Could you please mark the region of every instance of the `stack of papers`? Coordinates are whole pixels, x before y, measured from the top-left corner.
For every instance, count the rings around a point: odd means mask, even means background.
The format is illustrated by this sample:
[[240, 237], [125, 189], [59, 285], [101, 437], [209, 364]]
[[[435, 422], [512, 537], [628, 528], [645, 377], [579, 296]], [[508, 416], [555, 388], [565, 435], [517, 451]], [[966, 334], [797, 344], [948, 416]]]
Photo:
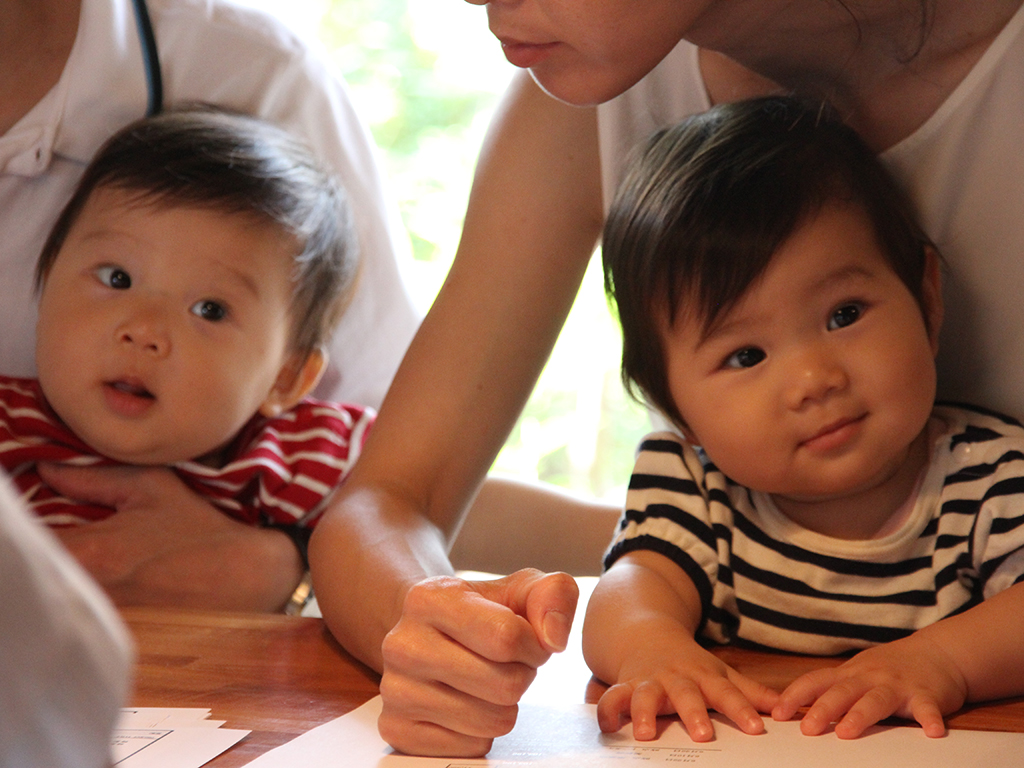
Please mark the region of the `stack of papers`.
[[221, 728], [225, 721], [209, 720], [210, 710], [198, 708], [125, 708], [122, 713], [111, 740], [113, 763], [120, 768], [198, 768], [241, 740], [250, 731]]

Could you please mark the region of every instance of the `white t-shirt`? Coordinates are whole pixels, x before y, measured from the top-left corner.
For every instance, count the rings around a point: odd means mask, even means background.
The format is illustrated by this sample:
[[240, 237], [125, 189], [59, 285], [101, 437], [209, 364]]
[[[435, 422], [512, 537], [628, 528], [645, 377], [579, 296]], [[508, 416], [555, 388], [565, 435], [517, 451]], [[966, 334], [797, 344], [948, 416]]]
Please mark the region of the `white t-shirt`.
[[110, 738], [120, 710], [126, 703], [132, 652], [129, 638], [110, 602], [41, 524], [29, 516], [4, 479], [0, 478], [0, 719], [0, 768], [43, 766], [55, 768], [104, 768], [110, 765]]
[[[1024, 418], [1024, 150], [1024, 9], [1023, 5], [959, 86], [919, 130], [882, 154], [882, 159], [905, 187], [917, 206], [921, 222], [945, 259], [944, 288], [946, 310], [938, 357], [940, 397], [979, 404]], [[655, 69], [628, 92], [598, 108], [605, 204], [619, 181], [630, 147], [654, 130], [709, 108], [695, 47], [683, 41]]]
[[[362, 257], [362, 271], [355, 296], [337, 330], [330, 349], [331, 367], [316, 393], [322, 397], [378, 407], [420, 319], [399, 276], [398, 260], [408, 258], [408, 242], [393, 205], [386, 198], [372, 140], [352, 107], [345, 88], [317, 52], [269, 15], [222, 0], [147, 0], [160, 58], [165, 107], [196, 101], [212, 103], [263, 117], [302, 137], [343, 182], [353, 207]], [[82, 0], [78, 34], [60, 82], [19, 122], [0, 141], [0, 375], [34, 376], [36, 303], [32, 288], [33, 267], [48, 231], [92, 155], [115, 130], [145, 114], [148, 94], [134, 10], [129, 0]]]

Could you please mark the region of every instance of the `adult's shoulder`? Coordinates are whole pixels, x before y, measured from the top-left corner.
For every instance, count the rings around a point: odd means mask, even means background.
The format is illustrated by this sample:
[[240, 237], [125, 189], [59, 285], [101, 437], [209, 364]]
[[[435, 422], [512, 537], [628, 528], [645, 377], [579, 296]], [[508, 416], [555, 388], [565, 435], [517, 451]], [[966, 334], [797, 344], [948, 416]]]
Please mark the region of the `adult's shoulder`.
[[287, 102], [294, 98], [293, 88], [300, 87], [304, 97], [341, 86], [340, 78], [334, 75], [324, 52], [316, 40], [298, 33], [276, 16], [260, 9], [227, 0], [147, 0], [155, 35], [168, 102], [206, 101], [264, 115], [269, 106], [279, 101]]

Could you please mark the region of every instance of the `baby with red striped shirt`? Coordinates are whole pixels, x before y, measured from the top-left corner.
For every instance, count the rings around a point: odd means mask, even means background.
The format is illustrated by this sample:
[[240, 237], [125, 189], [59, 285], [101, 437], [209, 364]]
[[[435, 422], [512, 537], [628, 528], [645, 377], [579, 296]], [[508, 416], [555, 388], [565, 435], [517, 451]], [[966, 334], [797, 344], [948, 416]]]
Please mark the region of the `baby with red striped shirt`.
[[321, 402], [308, 397], [326, 367], [325, 343], [344, 309], [358, 269], [355, 238], [343, 190], [292, 136], [260, 120], [205, 108], [191, 108], [140, 120], [119, 132], [98, 152], [51, 232], [36, 269], [40, 294], [37, 346], [38, 379], [0, 378], [0, 460], [29, 506], [51, 526], [69, 526], [101, 519], [114, 511], [65, 499], [44, 484], [36, 471], [37, 463], [168, 465], [194, 490], [231, 516], [250, 524], [279, 526], [303, 543], [333, 490], [346, 478], [375, 415], [367, 408]]

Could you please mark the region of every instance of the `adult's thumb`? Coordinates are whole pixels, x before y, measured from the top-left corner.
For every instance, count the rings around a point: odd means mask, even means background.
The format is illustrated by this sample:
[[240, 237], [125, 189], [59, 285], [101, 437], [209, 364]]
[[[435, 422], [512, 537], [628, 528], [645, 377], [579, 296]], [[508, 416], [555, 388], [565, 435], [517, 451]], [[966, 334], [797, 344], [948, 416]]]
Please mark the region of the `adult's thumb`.
[[569, 574], [559, 572], [546, 574], [533, 569], [524, 569], [501, 579], [486, 584], [497, 592], [487, 596], [502, 602], [517, 614], [527, 619], [541, 644], [549, 652], [560, 652], [566, 648], [579, 597], [579, 587]]

